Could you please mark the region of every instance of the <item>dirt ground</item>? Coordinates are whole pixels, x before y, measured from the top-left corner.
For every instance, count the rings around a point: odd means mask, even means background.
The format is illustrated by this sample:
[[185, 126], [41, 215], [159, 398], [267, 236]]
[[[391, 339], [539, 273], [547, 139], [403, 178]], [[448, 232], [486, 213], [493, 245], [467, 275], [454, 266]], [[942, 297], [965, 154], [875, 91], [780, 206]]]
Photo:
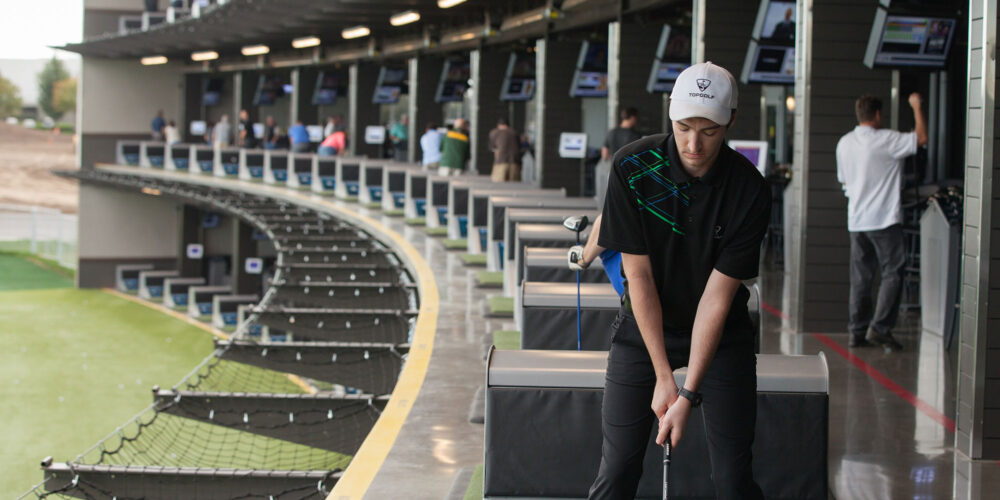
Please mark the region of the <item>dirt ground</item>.
[[77, 213], [77, 182], [55, 176], [49, 171], [75, 169], [76, 156], [73, 136], [69, 134], [55, 135], [50, 132], [26, 129], [20, 126], [14, 126], [0, 123], [0, 203], [9, 203], [42, 206], [56, 208], [68, 213]]

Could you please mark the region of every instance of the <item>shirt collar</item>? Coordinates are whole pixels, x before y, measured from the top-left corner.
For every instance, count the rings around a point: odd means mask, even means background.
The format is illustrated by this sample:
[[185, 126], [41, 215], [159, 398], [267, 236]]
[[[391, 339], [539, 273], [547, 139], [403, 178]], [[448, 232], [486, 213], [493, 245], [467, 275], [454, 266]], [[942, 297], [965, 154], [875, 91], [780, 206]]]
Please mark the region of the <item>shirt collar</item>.
[[675, 139], [672, 133], [667, 135], [665, 147], [660, 147], [666, 150], [670, 164], [670, 172], [674, 179], [680, 182], [692, 182], [700, 179], [701, 183], [713, 186], [718, 185], [722, 178], [726, 167], [728, 163], [726, 159], [731, 151], [727, 144], [723, 144], [717, 157], [715, 162], [706, 174], [698, 178], [693, 177], [685, 171], [680, 160]]

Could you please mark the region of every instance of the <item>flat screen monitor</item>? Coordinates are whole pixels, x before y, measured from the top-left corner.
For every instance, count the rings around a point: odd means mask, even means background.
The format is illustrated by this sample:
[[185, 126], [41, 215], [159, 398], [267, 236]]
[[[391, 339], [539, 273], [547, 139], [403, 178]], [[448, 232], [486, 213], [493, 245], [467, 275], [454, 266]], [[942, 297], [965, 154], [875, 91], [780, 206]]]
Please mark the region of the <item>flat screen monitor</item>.
[[647, 85], [647, 92], [652, 93], [666, 93], [672, 91], [676, 79], [680, 72], [690, 65], [691, 55], [691, 46], [690, 31], [666, 25], [662, 29], [656, 55]]
[[440, 103], [461, 101], [465, 93], [469, 86], [470, 70], [469, 62], [466, 60], [448, 59], [445, 63], [437, 89], [435, 98], [435, 102]]
[[407, 82], [407, 69], [401, 68], [383, 66], [380, 71], [373, 97], [373, 104], [394, 104], [398, 102], [400, 95], [407, 93], [406, 80]]
[[795, 57], [794, 46], [779, 46], [759, 44], [752, 41], [747, 58], [744, 65], [744, 81], [751, 83], [787, 85], [793, 85], [795, 76]]
[[331, 71], [323, 71], [318, 74], [312, 99], [312, 105], [334, 105], [338, 96], [345, 94], [346, 86], [346, 82], [341, 74]]
[[317, 125], [307, 125], [306, 128], [309, 138], [310, 142], [318, 143], [324, 141], [323, 132], [323, 126]]
[[796, 5], [795, 1], [779, 0], [765, 0], [760, 7], [753, 35], [754, 39], [770, 45], [785, 45], [790, 46], [794, 45], [796, 22]]
[[209, 107], [218, 105], [221, 99], [221, 95], [224, 87], [224, 80], [221, 78], [209, 78], [206, 82], [204, 91], [202, 97], [202, 105]]
[[768, 143], [764, 141], [733, 140], [728, 142], [729, 147], [746, 157], [757, 169], [763, 175], [765, 175], [768, 155]]
[[255, 137], [259, 139], [264, 137], [265, 127], [263, 123], [254, 123], [253, 126]]
[[533, 98], [536, 85], [535, 64], [535, 58], [533, 53], [520, 52], [511, 54], [509, 59], [504, 81], [502, 86], [500, 98], [501, 101], [527, 101]]
[[865, 63], [868, 67], [916, 67], [941, 68], [945, 66], [956, 29], [957, 20], [953, 18], [923, 17], [893, 15], [880, 8], [877, 12], [866, 52]]
[[571, 97], [606, 97], [608, 92], [607, 81], [607, 43], [585, 41], [581, 47], [570, 91]]
[[194, 136], [204, 136], [207, 131], [207, 125], [205, 121], [201, 120], [197, 120], [195, 121], [191, 121], [189, 125], [189, 133]]
[[285, 84], [280, 76], [276, 75], [261, 75], [258, 80], [258, 85], [254, 97], [253, 106], [260, 106], [273, 105], [277, 100], [285, 95]]

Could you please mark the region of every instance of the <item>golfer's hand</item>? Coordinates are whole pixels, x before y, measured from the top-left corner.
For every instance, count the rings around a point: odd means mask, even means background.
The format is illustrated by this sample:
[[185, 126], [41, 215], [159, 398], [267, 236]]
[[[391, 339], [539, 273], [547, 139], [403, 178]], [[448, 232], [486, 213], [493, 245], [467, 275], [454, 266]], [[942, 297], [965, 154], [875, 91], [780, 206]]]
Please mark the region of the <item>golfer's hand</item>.
[[573, 271], [581, 271], [587, 268], [590, 263], [582, 262], [583, 254], [583, 246], [577, 245], [570, 248], [567, 255], [569, 269]]
[[914, 109], [920, 109], [922, 101], [920, 94], [916, 92], [914, 92], [909, 95], [908, 100], [910, 106]]
[[651, 408], [658, 419], [662, 419], [668, 409], [678, 398], [678, 389], [672, 374], [666, 378], [657, 380], [655, 387], [651, 404]]
[[676, 447], [682, 437], [686, 427], [687, 422], [691, 412], [691, 402], [686, 398], [676, 398], [675, 402], [671, 405], [667, 411], [659, 421], [659, 427], [656, 439], [656, 443], [662, 446], [668, 434], [671, 439], [671, 446]]

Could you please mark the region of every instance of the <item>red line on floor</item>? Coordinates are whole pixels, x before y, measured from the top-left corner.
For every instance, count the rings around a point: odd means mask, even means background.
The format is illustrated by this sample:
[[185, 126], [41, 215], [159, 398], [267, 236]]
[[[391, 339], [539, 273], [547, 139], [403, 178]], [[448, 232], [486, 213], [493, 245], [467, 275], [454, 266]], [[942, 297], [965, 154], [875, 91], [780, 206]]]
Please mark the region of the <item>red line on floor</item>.
[[[819, 333], [810, 334], [874, 380], [953, 433], [955, 432], [956, 426], [954, 420], [943, 414], [934, 407], [907, 390], [826, 335]], [[762, 301], [761, 302], [762, 309], [771, 314], [782, 319], [787, 319], [787, 315], [780, 310]]]

